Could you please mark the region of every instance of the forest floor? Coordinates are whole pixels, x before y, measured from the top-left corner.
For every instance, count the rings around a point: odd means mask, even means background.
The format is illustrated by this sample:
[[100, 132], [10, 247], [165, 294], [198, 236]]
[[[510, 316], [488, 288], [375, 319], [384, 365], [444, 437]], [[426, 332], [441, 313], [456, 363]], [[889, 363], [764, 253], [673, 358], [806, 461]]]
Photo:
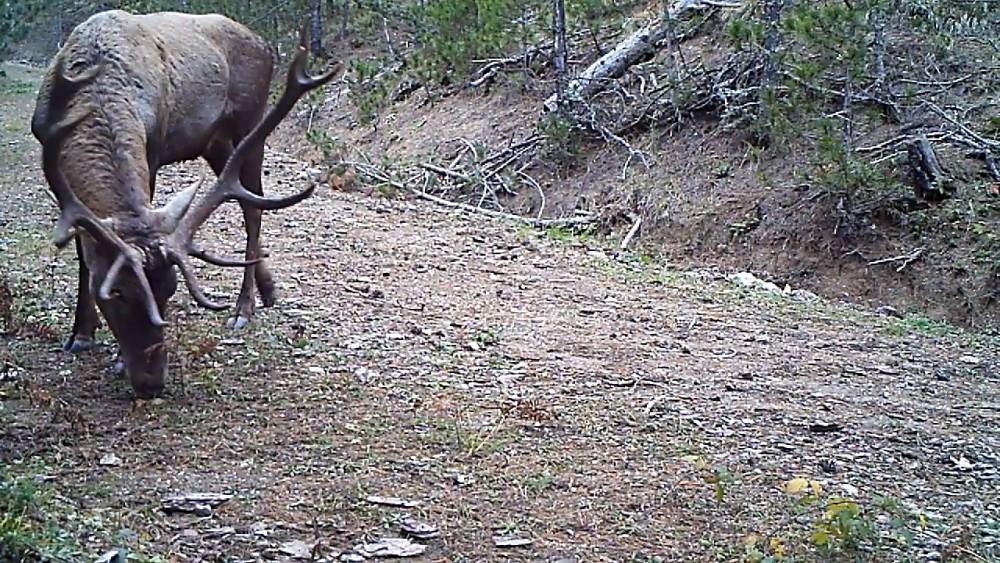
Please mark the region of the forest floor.
[[[166, 397], [136, 403], [126, 382], [110, 377], [114, 341], [102, 332], [103, 348], [76, 358], [61, 351], [75, 293], [75, 255], [49, 243], [54, 217], [28, 124], [40, 72], [10, 65], [0, 83], [0, 271], [13, 294], [11, 328], [0, 352], [0, 462], [6, 500], [13, 483], [30, 480], [35, 501], [26, 524], [10, 532], [67, 552], [66, 560], [92, 560], [110, 548], [125, 547], [140, 561], [337, 560], [360, 544], [398, 536], [407, 517], [438, 528], [418, 561], [732, 561], [767, 554], [793, 559], [936, 560], [984, 561], [1000, 559], [1000, 354], [995, 340], [918, 318], [891, 318], [798, 293], [787, 296], [737, 285], [716, 272], [681, 271], [607, 250], [599, 241], [560, 230], [538, 232], [410, 201], [322, 190], [302, 205], [266, 216], [263, 230], [282, 297], [276, 308], [260, 309], [252, 328], [238, 333], [223, 330], [224, 315], [197, 310], [182, 287], [175, 298], [168, 338], [173, 352]], [[270, 146], [265, 187], [273, 193], [299, 188], [307, 165]], [[228, 208], [200, 234], [218, 254], [242, 249], [242, 225]], [[233, 495], [205, 516], [164, 511], [163, 499], [188, 492]], [[163, 170], [158, 202], [203, 173], [201, 162]], [[215, 295], [235, 299], [240, 274], [203, 268], [199, 274]], [[816, 551], [825, 538], [831, 553]]]

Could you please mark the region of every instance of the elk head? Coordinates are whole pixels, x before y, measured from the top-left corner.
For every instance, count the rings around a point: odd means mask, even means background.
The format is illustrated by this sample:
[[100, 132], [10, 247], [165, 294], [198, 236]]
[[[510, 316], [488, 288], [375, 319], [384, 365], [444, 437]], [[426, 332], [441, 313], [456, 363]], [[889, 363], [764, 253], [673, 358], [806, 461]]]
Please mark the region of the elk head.
[[[250, 154], [259, 147], [305, 93], [329, 82], [340, 69], [339, 62], [320, 76], [310, 76], [306, 70], [307, 51], [304, 33], [289, 69], [285, 89], [277, 103], [239, 144], [210, 190], [195, 204], [202, 181], [178, 193], [165, 207], [157, 209], [142, 208], [127, 218], [99, 218], [75, 196], [59, 167], [60, 150], [67, 136], [90, 114], [86, 111], [67, 116], [45, 127], [35, 124], [37, 136], [43, 140], [43, 167], [46, 178], [59, 203], [60, 211], [54, 242], [60, 249], [79, 235], [83, 241], [83, 257], [90, 271], [90, 286], [101, 311], [118, 342], [128, 378], [137, 395], [142, 398], [154, 396], [163, 390], [167, 371], [167, 355], [164, 339], [165, 314], [169, 299], [176, 291], [178, 269], [194, 299], [199, 305], [218, 311], [227, 307], [207, 299], [194, 276], [188, 257], [194, 257], [215, 265], [229, 267], [246, 267], [258, 261], [237, 261], [218, 258], [203, 251], [193, 242], [196, 232], [215, 210], [225, 201], [237, 201], [264, 210], [285, 208], [300, 202], [312, 194], [314, 185], [285, 198], [266, 198], [252, 193], [240, 183], [239, 169]], [[66, 77], [59, 62], [55, 75], [63, 101], [100, 74], [101, 66], [74, 78]]]

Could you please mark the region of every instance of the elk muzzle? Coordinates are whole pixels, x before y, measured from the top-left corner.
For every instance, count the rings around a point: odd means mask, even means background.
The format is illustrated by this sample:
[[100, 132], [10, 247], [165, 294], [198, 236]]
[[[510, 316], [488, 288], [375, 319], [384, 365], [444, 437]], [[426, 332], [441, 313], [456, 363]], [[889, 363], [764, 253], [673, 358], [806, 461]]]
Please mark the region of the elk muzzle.
[[144, 399], [148, 399], [158, 396], [163, 392], [168, 371], [167, 362], [167, 355], [165, 343], [161, 342], [151, 347], [138, 352], [122, 350], [122, 358], [125, 364], [126, 375], [137, 397]]

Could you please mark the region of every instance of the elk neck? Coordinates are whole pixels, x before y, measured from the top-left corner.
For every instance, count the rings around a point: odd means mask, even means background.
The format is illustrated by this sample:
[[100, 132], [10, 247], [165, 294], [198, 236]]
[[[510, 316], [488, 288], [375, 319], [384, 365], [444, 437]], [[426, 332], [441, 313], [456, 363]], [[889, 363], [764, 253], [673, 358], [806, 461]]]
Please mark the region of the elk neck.
[[118, 78], [114, 72], [108, 72], [83, 90], [73, 100], [70, 112], [87, 112], [87, 116], [64, 142], [60, 156], [60, 166], [76, 196], [98, 216], [113, 218], [125, 236], [132, 235], [141, 236], [148, 226], [152, 194], [150, 178], [151, 173], [146, 150], [146, 131], [137, 109], [129, 98], [129, 84]]

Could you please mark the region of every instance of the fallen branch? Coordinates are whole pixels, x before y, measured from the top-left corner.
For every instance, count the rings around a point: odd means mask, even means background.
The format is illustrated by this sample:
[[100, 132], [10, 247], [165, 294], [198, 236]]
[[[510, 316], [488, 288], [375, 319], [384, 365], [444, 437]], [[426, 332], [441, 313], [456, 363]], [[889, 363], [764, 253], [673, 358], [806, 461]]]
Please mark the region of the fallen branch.
[[923, 255], [927, 247], [920, 247], [908, 253], [903, 255], [880, 259], [868, 262], [869, 266], [881, 265], [882, 264], [893, 263], [902, 261], [902, 263], [896, 270], [896, 272], [900, 272]]
[[420, 163], [419, 166], [423, 169], [447, 176], [466, 182], [470, 182], [472, 180], [467, 176], [457, 172], [428, 163]]
[[634, 223], [621, 242], [620, 247], [621, 250], [626, 250], [629, 244], [637, 233], [641, 225], [642, 221], [641, 216], [635, 216]]
[[444, 199], [413, 188], [409, 188], [417, 197], [450, 208], [470, 213], [483, 215], [494, 218], [523, 223], [534, 227], [567, 226], [581, 226], [591, 224], [598, 218], [593, 214], [581, 215], [576, 217], [549, 219], [540, 219], [487, 209]]
[[[581, 215], [573, 217], [547, 219], [527, 217], [449, 200], [429, 193], [423, 188], [394, 179], [386, 172], [368, 163], [356, 162], [344, 162], [345, 165], [352, 166], [362, 174], [371, 178], [382, 184], [390, 185], [395, 188], [413, 193], [417, 197], [437, 204], [446, 207], [469, 213], [526, 224], [534, 227], [569, 226], [581, 226], [591, 224], [597, 220], [597, 216], [593, 214]], [[435, 172], [448, 171], [446, 169], [430, 165]], [[429, 165], [421, 164], [420, 168], [427, 169]]]

